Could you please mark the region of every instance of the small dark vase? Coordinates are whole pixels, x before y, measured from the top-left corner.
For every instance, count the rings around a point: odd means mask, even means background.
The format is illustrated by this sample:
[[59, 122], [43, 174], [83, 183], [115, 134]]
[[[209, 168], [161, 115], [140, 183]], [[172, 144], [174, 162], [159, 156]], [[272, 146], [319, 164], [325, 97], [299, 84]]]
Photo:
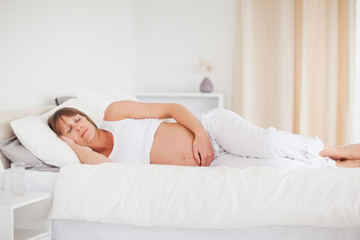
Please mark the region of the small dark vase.
[[200, 86], [200, 91], [204, 93], [208, 93], [212, 92], [213, 88], [213, 84], [211, 82], [209, 78], [205, 77], [201, 83]]

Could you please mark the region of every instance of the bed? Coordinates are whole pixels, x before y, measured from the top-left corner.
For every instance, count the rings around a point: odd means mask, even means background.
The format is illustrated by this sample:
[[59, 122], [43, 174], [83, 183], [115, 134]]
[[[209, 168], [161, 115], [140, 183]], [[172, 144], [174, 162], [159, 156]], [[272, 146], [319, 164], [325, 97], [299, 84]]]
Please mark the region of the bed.
[[[59, 172], [54, 168], [42, 169], [30, 168], [25, 171], [25, 190], [51, 192], [54, 196], [53, 207], [49, 211], [49, 216], [52, 220], [52, 239], [211, 239], [340, 239], [351, 240], [360, 239], [360, 169], [276, 169], [264, 167], [247, 167], [235, 168], [223, 166], [208, 168], [165, 166], [100, 165], [94, 166], [73, 163], [62, 166]], [[0, 140], [10, 139], [14, 134], [9, 122], [16, 119], [42, 114], [55, 107], [46, 106], [33, 109], [2, 111], [0, 117]], [[10, 161], [0, 152], [2, 165], [6, 170], [0, 174], [0, 190], [9, 190], [11, 186], [9, 165]], [[113, 181], [119, 181], [118, 189], [105, 184]], [[107, 216], [97, 213], [94, 209], [108, 212]], [[200, 199], [207, 202], [202, 207]], [[83, 201], [92, 197], [95, 201]], [[170, 211], [165, 209], [180, 209], [177, 211]], [[110, 170], [118, 174], [109, 174]], [[135, 182], [134, 178], [143, 179]], [[127, 191], [130, 187], [135, 190]]]

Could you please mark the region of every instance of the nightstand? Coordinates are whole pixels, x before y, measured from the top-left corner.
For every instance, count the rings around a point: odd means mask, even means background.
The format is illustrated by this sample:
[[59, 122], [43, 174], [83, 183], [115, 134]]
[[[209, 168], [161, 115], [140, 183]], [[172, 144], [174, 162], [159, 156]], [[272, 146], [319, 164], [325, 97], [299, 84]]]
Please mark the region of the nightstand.
[[32, 239], [51, 240], [51, 223], [48, 217], [51, 205], [51, 193], [29, 192], [25, 192], [25, 194], [21, 196], [13, 196], [12, 191], [0, 191], [0, 239], [7, 240]]

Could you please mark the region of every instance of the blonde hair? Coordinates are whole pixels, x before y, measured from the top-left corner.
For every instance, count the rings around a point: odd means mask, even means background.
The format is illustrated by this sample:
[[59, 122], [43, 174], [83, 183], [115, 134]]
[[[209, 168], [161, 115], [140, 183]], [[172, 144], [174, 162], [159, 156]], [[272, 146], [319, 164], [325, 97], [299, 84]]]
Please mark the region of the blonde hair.
[[76, 115], [80, 115], [85, 117], [89, 122], [97, 128], [96, 124], [91, 119], [91, 118], [81, 111], [77, 109], [73, 108], [65, 107], [67, 108], [62, 108], [56, 111], [53, 115], [49, 117], [48, 122], [49, 127], [59, 136], [62, 135], [62, 134], [59, 127], [59, 119], [62, 119], [63, 116], [66, 116], [71, 117]]

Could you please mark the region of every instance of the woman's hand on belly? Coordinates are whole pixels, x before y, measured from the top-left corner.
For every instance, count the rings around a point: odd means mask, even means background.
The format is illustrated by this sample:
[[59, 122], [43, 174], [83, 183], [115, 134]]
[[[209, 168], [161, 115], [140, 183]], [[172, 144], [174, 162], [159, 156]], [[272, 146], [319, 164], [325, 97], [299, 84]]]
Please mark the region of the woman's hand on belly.
[[214, 150], [207, 132], [205, 131], [200, 135], [195, 135], [195, 138], [193, 142], [193, 151], [194, 157], [201, 166], [209, 166], [212, 162], [214, 159]]

